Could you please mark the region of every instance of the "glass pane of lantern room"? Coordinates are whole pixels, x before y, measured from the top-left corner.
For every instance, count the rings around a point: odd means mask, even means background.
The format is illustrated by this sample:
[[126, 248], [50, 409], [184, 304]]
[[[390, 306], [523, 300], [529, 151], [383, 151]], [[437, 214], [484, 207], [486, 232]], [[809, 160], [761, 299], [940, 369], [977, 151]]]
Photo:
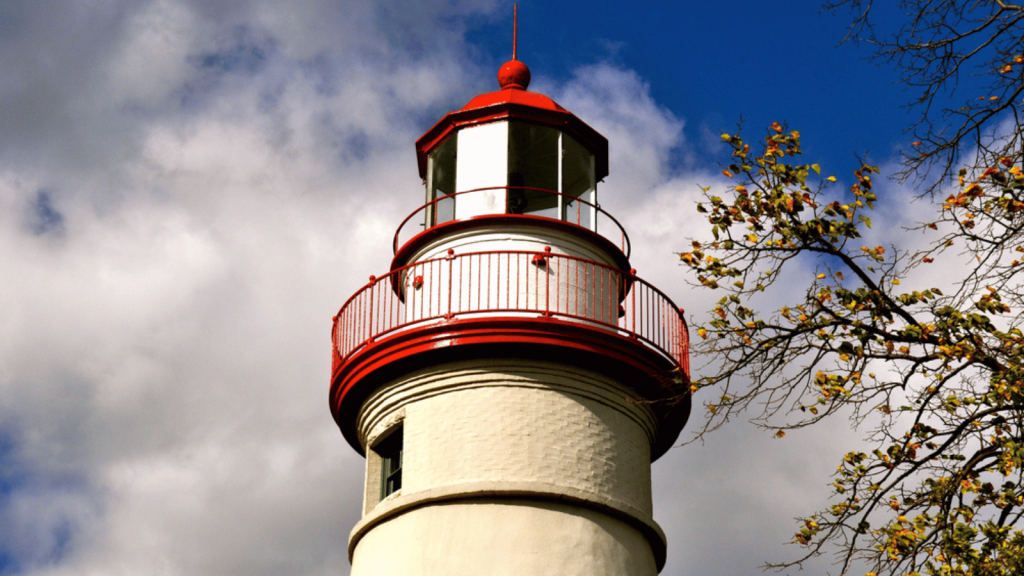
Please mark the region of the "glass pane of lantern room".
[[565, 198], [563, 209], [562, 219], [588, 228], [592, 230], [596, 229], [596, 214], [592, 205], [596, 205], [596, 188], [594, 162], [594, 156], [584, 147], [568, 135], [563, 135], [562, 141], [563, 149], [563, 193], [583, 200], [588, 203], [573, 201], [569, 198]]
[[459, 220], [475, 216], [489, 214], [500, 214], [505, 212], [505, 188], [507, 180], [508, 146], [508, 122], [495, 122], [462, 129], [459, 133], [456, 172], [456, 191], [460, 192], [454, 216]]
[[509, 126], [508, 161], [508, 212], [517, 214], [532, 213], [557, 219], [558, 195], [553, 193], [558, 191], [559, 130], [553, 128], [513, 122]]
[[433, 225], [449, 221], [454, 219], [455, 197], [445, 197], [455, 192], [457, 132], [445, 140], [428, 156], [427, 202], [438, 200], [432, 207], [428, 207], [426, 215], [427, 219], [425, 227], [429, 228]]

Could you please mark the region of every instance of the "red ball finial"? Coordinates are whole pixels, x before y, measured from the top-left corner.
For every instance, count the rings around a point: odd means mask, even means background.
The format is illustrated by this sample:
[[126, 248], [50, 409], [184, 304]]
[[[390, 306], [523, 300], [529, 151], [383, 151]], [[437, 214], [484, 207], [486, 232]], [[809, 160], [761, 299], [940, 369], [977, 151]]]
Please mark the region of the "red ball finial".
[[525, 90], [529, 85], [531, 78], [531, 74], [528, 67], [520, 61], [516, 60], [510, 60], [503, 65], [498, 72], [498, 82], [502, 89], [521, 89]]

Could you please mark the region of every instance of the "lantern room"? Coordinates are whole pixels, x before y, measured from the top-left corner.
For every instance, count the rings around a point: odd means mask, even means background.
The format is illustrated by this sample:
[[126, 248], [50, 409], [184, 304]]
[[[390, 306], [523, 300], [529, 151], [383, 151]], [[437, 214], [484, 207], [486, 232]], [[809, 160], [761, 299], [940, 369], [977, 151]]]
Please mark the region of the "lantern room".
[[575, 223], [592, 231], [597, 227], [597, 183], [607, 175], [608, 151], [606, 139], [545, 95], [526, 91], [531, 76], [527, 67], [517, 60], [511, 60], [499, 72], [500, 91], [479, 95], [458, 111], [448, 114], [417, 142], [419, 168], [426, 187], [425, 227], [482, 216], [502, 214], [531, 215]]

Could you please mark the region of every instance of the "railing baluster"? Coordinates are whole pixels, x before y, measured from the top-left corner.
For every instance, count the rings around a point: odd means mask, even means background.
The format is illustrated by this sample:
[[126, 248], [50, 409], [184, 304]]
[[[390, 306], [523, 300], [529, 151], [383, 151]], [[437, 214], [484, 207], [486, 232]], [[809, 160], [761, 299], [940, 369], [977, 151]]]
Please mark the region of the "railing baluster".
[[687, 374], [689, 369], [689, 340], [684, 315], [663, 293], [637, 277], [634, 269], [627, 272], [588, 259], [544, 251], [490, 251], [456, 255], [452, 249], [447, 255], [411, 264], [390, 272], [382, 278], [373, 278], [342, 307], [332, 324], [332, 369], [340, 370], [356, 351], [400, 330], [407, 329], [435, 319], [500, 312], [540, 312], [543, 317], [578, 322], [581, 327], [606, 327], [658, 351]]
[[631, 269], [629, 273], [632, 284], [631, 288], [632, 298], [632, 305], [633, 311], [631, 335], [636, 338], [636, 316], [637, 312], [636, 303], [636, 294], [638, 290], [636, 283], [635, 270]]

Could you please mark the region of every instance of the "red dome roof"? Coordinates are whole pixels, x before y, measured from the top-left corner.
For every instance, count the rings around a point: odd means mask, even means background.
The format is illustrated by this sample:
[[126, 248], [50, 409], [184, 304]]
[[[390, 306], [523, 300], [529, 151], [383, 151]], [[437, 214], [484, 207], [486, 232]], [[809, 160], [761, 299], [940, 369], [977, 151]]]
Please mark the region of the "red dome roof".
[[477, 95], [458, 111], [449, 113], [422, 136], [416, 143], [420, 176], [425, 179], [427, 166], [427, 155], [453, 132], [464, 127], [509, 119], [556, 128], [571, 136], [595, 156], [596, 180], [601, 181], [608, 174], [608, 143], [606, 138], [545, 95], [524, 89], [530, 84], [530, 73], [528, 67], [517, 60], [512, 60], [503, 65], [497, 76], [502, 90]]
[[493, 106], [505, 104], [517, 104], [540, 109], [563, 112], [569, 112], [546, 95], [535, 92], [531, 92], [517, 87], [512, 87], [493, 92], [481, 94], [475, 97], [459, 111], [463, 112]]

